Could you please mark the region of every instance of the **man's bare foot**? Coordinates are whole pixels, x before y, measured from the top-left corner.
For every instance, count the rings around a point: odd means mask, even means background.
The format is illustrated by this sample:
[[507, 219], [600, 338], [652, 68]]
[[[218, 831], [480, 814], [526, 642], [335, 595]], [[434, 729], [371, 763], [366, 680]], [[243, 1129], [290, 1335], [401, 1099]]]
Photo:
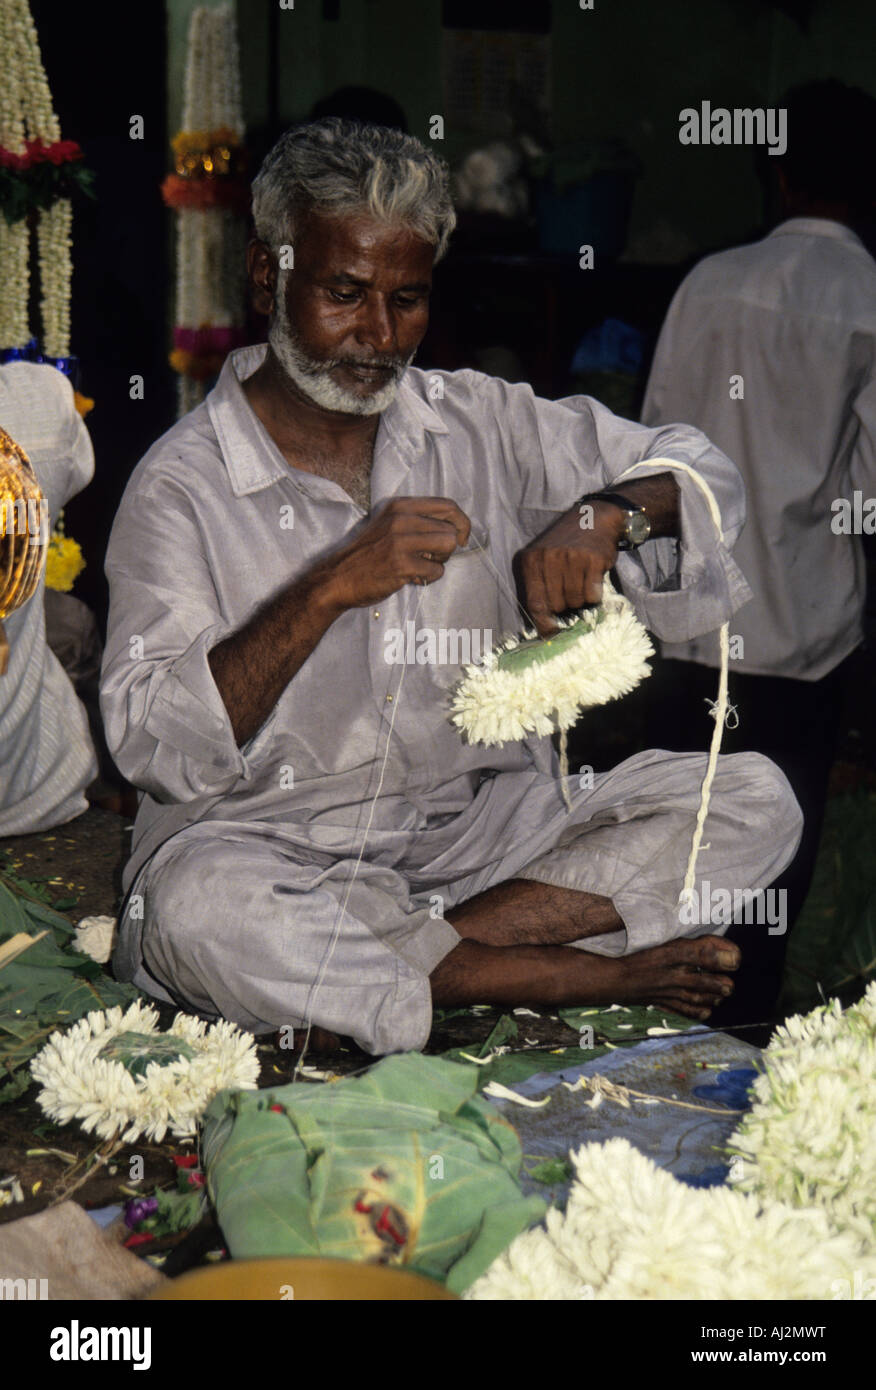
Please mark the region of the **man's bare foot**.
[[691, 939], [681, 939], [623, 957], [610, 958], [568, 946], [491, 946], [472, 940], [462, 940], [437, 966], [430, 977], [434, 1005], [443, 1007], [472, 1003], [566, 1005], [613, 1003], [654, 1004], [703, 1021], [734, 990], [730, 973], [738, 968], [741, 958], [739, 947], [714, 935]]
[[681, 939], [618, 959], [612, 963], [623, 968], [622, 993], [612, 1002], [654, 1004], [699, 1019], [706, 1019], [717, 1005], [733, 992], [734, 982], [726, 972], [738, 970], [742, 954], [735, 944], [712, 935], [694, 939]]

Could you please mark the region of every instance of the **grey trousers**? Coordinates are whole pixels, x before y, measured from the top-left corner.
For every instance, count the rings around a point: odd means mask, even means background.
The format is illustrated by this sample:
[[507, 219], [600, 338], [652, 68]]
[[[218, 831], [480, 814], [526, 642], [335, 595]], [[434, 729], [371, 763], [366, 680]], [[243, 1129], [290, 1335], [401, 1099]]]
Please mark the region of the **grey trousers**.
[[[556, 786], [533, 786], [533, 840], [541, 852], [528, 855], [525, 844], [450, 881], [431, 881], [422, 863], [406, 875], [403, 854], [392, 864], [311, 853], [277, 824], [205, 821], [189, 827], [160, 848], [137, 877], [120, 930], [118, 956], [129, 964], [122, 974], [153, 995], [186, 1005], [210, 1017], [222, 1016], [255, 1033], [315, 1025], [348, 1035], [373, 1055], [422, 1047], [432, 1025], [429, 974], [461, 939], [443, 915], [447, 909], [511, 877], [522, 877], [610, 897], [625, 924], [625, 930], [575, 943], [585, 950], [613, 956], [636, 952], [673, 939], [727, 930], [707, 921], [693, 925], [679, 913], [678, 898], [686, 867], [706, 762], [702, 755], [652, 751], [630, 758], [586, 787], [569, 777], [574, 809], [557, 811]], [[765, 890], [789, 862], [799, 841], [803, 817], [781, 770], [757, 753], [720, 757], [696, 875], [698, 890]], [[544, 849], [546, 823], [553, 843]]]

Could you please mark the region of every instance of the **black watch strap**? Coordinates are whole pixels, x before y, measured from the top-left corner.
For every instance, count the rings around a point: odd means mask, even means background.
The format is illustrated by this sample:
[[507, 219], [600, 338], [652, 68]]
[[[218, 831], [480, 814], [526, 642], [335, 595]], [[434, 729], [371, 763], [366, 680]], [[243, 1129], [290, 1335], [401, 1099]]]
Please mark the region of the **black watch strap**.
[[641, 512], [645, 510], [642, 505], [630, 500], [619, 492], [607, 490], [586, 494], [579, 499], [579, 504], [598, 500], [607, 501], [629, 512]]

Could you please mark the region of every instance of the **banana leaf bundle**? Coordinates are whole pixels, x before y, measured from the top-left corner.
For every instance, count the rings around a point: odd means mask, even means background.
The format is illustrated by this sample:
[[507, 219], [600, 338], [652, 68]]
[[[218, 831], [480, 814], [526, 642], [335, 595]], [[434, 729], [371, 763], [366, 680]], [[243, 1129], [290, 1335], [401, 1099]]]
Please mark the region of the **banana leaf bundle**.
[[234, 1258], [321, 1256], [400, 1266], [443, 1282], [455, 1293], [464, 1290], [516, 1236], [544, 1214], [542, 1199], [522, 1197], [517, 1178], [523, 1153], [515, 1131], [493, 1107], [476, 1095], [477, 1068], [409, 1052], [383, 1059], [362, 1076], [323, 1085], [296, 1083], [274, 1090], [221, 1092], [205, 1111], [201, 1154], [208, 1187], [229, 1250]]

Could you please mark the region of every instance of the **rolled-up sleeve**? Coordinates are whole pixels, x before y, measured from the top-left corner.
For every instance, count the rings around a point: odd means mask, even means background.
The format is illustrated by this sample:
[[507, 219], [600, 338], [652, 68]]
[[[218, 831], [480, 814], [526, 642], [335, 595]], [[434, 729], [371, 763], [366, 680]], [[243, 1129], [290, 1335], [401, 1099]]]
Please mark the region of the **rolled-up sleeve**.
[[[689, 466], [711, 488], [720, 516], [720, 530], [712, 517], [708, 500], [694, 478], [681, 469], [674, 470], [680, 493], [679, 537], [650, 540], [634, 552], [621, 552], [615, 568], [622, 588], [645, 625], [663, 641], [678, 642], [716, 629], [753, 596], [730, 552], [745, 522], [745, 490], [738, 468], [697, 429], [681, 424], [650, 428], [619, 418], [591, 397], [576, 396], [553, 402], [536, 398], [527, 387], [506, 387], [503, 405], [506, 436], [521, 472], [521, 502], [524, 530], [531, 537], [572, 506], [583, 493], [616, 485], [637, 464], [648, 464], [629, 474], [628, 481], [671, 470], [672, 462]], [[543, 527], [532, 527], [532, 517], [543, 517]]]
[[147, 489], [139, 490], [134, 477], [115, 520], [105, 563], [111, 598], [106, 645], [102, 668], [100, 701], [109, 748], [122, 774], [161, 803], [186, 802], [207, 795], [224, 793], [253, 775], [244, 753], [237, 745], [229, 716], [207, 662], [210, 650], [239, 626], [223, 616], [199, 537], [197, 521], [186, 493], [169, 480], [159, 480]]

